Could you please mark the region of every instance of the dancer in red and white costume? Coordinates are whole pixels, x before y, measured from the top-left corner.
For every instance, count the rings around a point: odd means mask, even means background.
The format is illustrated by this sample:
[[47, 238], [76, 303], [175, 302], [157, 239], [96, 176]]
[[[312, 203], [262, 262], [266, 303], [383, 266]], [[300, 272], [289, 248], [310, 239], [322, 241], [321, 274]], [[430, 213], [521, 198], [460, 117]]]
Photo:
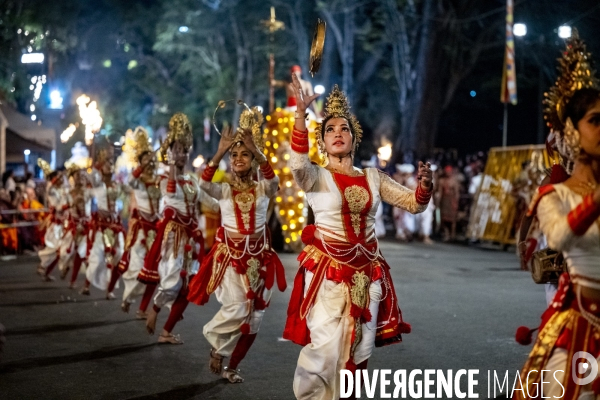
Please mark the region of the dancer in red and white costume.
[[37, 253], [40, 259], [40, 264], [38, 268], [38, 274], [42, 275], [44, 281], [53, 281], [54, 279], [50, 274], [59, 263], [61, 254], [61, 248], [64, 244], [65, 225], [67, 222], [67, 217], [66, 213], [69, 207], [68, 198], [68, 185], [62, 171], [51, 171], [49, 166], [45, 161], [40, 159], [38, 163], [43, 169], [48, 181], [46, 195], [46, 205], [50, 210], [50, 214], [44, 222], [46, 231], [44, 236], [45, 247]]
[[350, 113], [346, 97], [335, 85], [327, 100], [323, 122], [317, 129], [320, 150], [327, 155], [329, 163], [325, 169], [311, 163], [308, 156], [309, 144], [305, 121], [305, 110], [316, 97], [304, 95], [298, 82], [294, 77], [298, 107], [292, 139], [291, 167], [295, 179], [304, 191], [315, 216], [315, 224], [304, 229], [302, 239], [306, 246], [299, 257], [300, 264], [289, 306], [284, 337], [304, 346], [300, 353], [294, 379], [293, 388], [297, 399], [338, 399], [340, 394], [340, 369], [365, 369], [374, 347], [400, 342], [402, 333], [410, 333], [410, 325], [403, 322], [390, 274], [390, 268], [380, 253], [374, 231], [375, 213], [380, 202], [384, 201], [414, 213], [423, 212], [428, 205], [432, 191], [432, 174], [429, 166], [419, 162], [418, 176], [421, 183], [415, 192], [406, 188], [375, 168], [360, 169], [353, 167], [353, 156], [363, 134], [357, 119]]
[[[156, 236], [157, 225], [159, 220], [159, 204], [161, 197], [160, 182], [163, 177], [156, 175], [156, 157], [150, 145], [148, 134], [142, 127], [138, 127], [133, 133], [133, 140], [129, 155], [140, 164], [132, 173], [129, 180], [129, 185], [135, 198], [135, 205], [130, 216], [127, 236], [125, 242], [125, 251], [119, 263], [118, 272], [111, 277], [111, 287], [115, 284], [120, 275], [125, 285], [121, 307], [124, 312], [129, 312], [130, 306], [137, 298], [143, 296], [139, 308], [136, 313], [136, 318], [144, 320], [147, 316], [146, 311], [157, 284], [150, 284], [146, 285], [137, 279], [139, 274], [143, 267], [146, 254], [151, 247]], [[113, 290], [109, 287], [109, 292]]]
[[[284, 269], [276, 253], [272, 250], [267, 225], [267, 212], [270, 201], [278, 190], [279, 180], [262, 152], [262, 114], [255, 108], [251, 110], [247, 108], [240, 117], [240, 127], [236, 134], [229, 128], [223, 131], [218, 150], [203, 173], [201, 187], [220, 202], [223, 227], [218, 230], [216, 243], [202, 264], [199, 272], [190, 283], [189, 300], [200, 305], [207, 303], [212, 292], [222, 306], [215, 316], [204, 326], [203, 334], [211, 345], [209, 368], [214, 374], [220, 374], [232, 383], [243, 382], [238, 366], [255, 340], [270, 299], [273, 285], [276, 279], [279, 290], [284, 291], [286, 286]], [[220, 161], [228, 150], [230, 155], [232, 183], [211, 183], [212, 178]], [[258, 165], [264, 179], [257, 182], [252, 178]], [[228, 366], [222, 367], [224, 357], [230, 357]]]
[[[563, 53], [562, 72], [547, 99], [546, 119], [555, 135], [561, 156], [574, 162], [571, 176], [562, 183], [545, 185], [540, 187], [530, 206], [530, 214], [536, 214], [549, 248], [561, 252], [567, 262], [568, 272], [561, 275], [558, 290], [548, 308], [543, 314], [537, 340], [521, 373], [524, 391], [515, 391], [514, 399], [534, 398], [595, 399], [600, 395], [600, 380], [595, 376], [584, 382], [589, 374], [577, 354], [581, 352], [590, 353], [595, 359], [600, 356], [600, 87], [599, 80], [590, 74], [589, 55], [575, 31], [573, 36], [567, 40], [567, 50]], [[517, 340], [524, 345], [531, 341], [531, 330], [521, 326], [517, 332]], [[573, 92], [576, 87], [583, 88]]]
[[186, 115], [177, 112], [170, 120], [168, 135], [161, 148], [163, 159], [167, 159], [169, 166], [168, 179], [162, 180], [160, 186], [164, 204], [163, 217], [159, 223], [155, 240], [146, 257], [144, 266], [138, 277], [139, 281], [149, 284], [158, 284], [158, 291], [154, 299], [154, 305], [147, 318], [146, 327], [150, 335], [154, 334], [158, 314], [163, 307], [168, 306], [171, 310], [169, 316], [158, 339], [158, 343], [184, 344], [178, 336], [171, 333], [176, 323], [180, 320], [187, 305], [188, 284], [189, 278], [197, 272], [204, 253], [204, 239], [198, 225], [198, 207], [201, 202], [214, 211], [218, 211], [218, 202], [200, 189], [197, 179], [193, 174], [184, 174], [184, 169], [188, 161], [193, 141], [191, 126]]
[[[121, 185], [113, 180], [114, 164], [112, 145], [98, 151], [95, 163], [90, 179], [92, 196], [96, 199], [97, 210], [92, 216], [92, 220], [88, 238], [88, 261], [85, 284], [80, 293], [86, 295], [90, 294], [90, 284], [103, 291], [107, 290], [110, 280], [111, 272], [117, 265], [123, 253], [124, 243], [124, 230], [116, 206], [116, 201], [122, 191]], [[116, 298], [112, 292], [108, 292], [105, 298], [110, 299]]]
[[68, 223], [64, 239], [66, 244], [63, 248], [60, 264], [61, 273], [61, 277], [65, 278], [71, 268], [73, 268], [70, 283], [70, 288], [75, 288], [75, 284], [82, 264], [86, 262], [87, 252], [87, 234], [90, 228], [91, 220], [91, 194], [89, 188], [89, 178], [85, 170], [71, 164], [67, 169], [69, 177], [73, 184], [68, 196], [70, 207], [68, 211]]

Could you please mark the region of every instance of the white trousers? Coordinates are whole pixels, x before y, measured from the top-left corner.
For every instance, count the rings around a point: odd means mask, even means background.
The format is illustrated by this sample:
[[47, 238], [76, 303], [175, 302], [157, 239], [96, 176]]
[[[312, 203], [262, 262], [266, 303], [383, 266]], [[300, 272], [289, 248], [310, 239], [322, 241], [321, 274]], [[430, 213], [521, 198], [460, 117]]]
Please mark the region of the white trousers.
[[72, 230], [66, 233], [63, 239], [63, 243], [60, 247], [60, 257], [58, 266], [61, 272], [68, 268], [72, 266], [74, 261], [75, 255], [78, 254], [80, 258], [85, 259], [87, 250], [87, 237], [81, 234], [77, 240], [75, 240]]
[[[300, 400], [339, 400], [340, 370], [345, 368], [346, 363], [350, 356], [351, 337], [355, 319], [349, 315], [351, 305], [347, 285], [324, 279], [320, 287], [314, 304], [307, 316], [307, 325], [310, 331], [311, 343], [305, 346], [300, 353], [294, 377], [293, 388], [296, 398]], [[382, 294], [380, 281], [370, 283], [369, 290], [370, 300], [369, 307], [372, 317], [371, 321], [362, 325], [362, 339], [354, 352], [354, 363], [358, 364], [368, 359], [371, 355], [374, 348], [379, 304]], [[305, 273], [305, 288], [308, 288], [313, 275], [310, 271]]]
[[45, 243], [45, 248], [38, 251], [38, 255], [40, 259], [40, 265], [44, 268], [46, 268], [59, 257], [64, 231], [63, 225], [58, 223], [52, 223], [47, 229], [45, 233], [44, 239]]
[[121, 276], [124, 283], [123, 302], [134, 303], [135, 299], [143, 295], [146, 285], [138, 281], [137, 278], [144, 264], [144, 260], [147, 253], [146, 245], [141, 242], [145, 240], [145, 235], [144, 231], [140, 229], [134, 243], [129, 250], [129, 261], [128, 268]]
[[[101, 231], [96, 231], [94, 234], [94, 240], [91, 247], [88, 259], [88, 266], [86, 272], [86, 279], [95, 287], [101, 290], [106, 290], [110, 281], [111, 271], [107, 265], [103, 235]], [[123, 232], [119, 232], [114, 247], [116, 251], [114, 255], [108, 256], [111, 261], [113, 268], [118, 268], [117, 264], [123, 254], [124, 242]]]
[[[207, 340], [220, 356], [230, 357], [238, 341], [242, 334], [239, 328], [245, 323], [249, 323], [250, 327], [250, 334], [258, 333], [264, 314], [265, 310], [254, 310], [252, 306], [252, 300], [247, 300], [248, 285], [246, 276], [237, 273], [234, 268], [230, 266], [226, 270], [220, 286], [216, 289], [215, 294], [217, 299], [222, 306], [214, 317], [203, 327], [203, 334]], [[271, 290], [264, 290], [263, 297], [267, 304], [271, 296]], [[261, 282], [263, 286], [265, 282]]]
[[[181, 274], [182, 269], [184, 265], [184, 250], [185, 244], [183, 240], [180, 241], [179, 248], [177, 252], [177, 257], [175, 257], [175, 236], [173, 232], [169, 232], [166, 241], [163, 242], [161, 249], [161, 259], [158, 266], [158, 272], [160, 279], [157, 291], [154, 300], [154, 304], [160, 308], [166, 306], [170, 308], [177, 297], [184, 283]], [[191, 270], [189, 275], [193, 275], [197, 273], [199, 265], [197, 260], [193, 260]], [[200, 250], [197, 244], [196, 253]]]

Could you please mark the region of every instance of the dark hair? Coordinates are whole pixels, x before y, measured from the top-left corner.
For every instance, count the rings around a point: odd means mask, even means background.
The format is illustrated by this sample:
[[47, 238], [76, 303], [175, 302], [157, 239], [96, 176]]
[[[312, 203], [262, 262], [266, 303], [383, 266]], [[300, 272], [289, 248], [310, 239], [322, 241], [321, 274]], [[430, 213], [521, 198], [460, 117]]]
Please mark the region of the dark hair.
[[59, 171], [57, 170], [55, 171], [54, 171], [49, 174], [48, 173], [47, 180], [51, 181], [52, 180], [58, 175]]
[[591, 107], [593, 107], [600, 98], [600, 90], [593, 88], [584, 88], [576, 91], [571, 98], [565, 107], [564, 120], [566, 121], [569, 117], [576, 128], [578, 123], [582, 119]]
[[148, 150], [143, 152], [137, 157], [138, 163], [142, 164], [141, 163], [141, 161], [144, 156], [148, 154], [151, 154], [152, 152]]

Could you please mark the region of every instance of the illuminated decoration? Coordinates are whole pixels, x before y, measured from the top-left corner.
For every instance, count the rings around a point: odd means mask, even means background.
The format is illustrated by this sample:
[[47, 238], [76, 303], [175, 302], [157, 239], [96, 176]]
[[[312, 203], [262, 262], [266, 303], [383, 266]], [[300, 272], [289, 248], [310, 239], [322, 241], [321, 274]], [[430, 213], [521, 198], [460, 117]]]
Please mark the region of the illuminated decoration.
[[513, 26], [513, 34], [518, 37], [521, 37], [526, 36], [527, 32], [527, 26], [523, 23], [515, 23]]
[[71, 124], [61, 133], [60, 138], [62, 143], [66, 143], [73, 135], [75, 132], [77, 127], [73, 124]]
[[180, 26], [178, 29], [180, 33], [187, 33], [189, 31], [189, 27], [185, 26]]
[[[290, 144], [294, 123], [294, 112], [278, 108], [270, 115], [266, 116], [266, 122], [263, 132], [263, 139], [265, 144], [264, 153], [269, 160], [275, 173], [280, 178], [280, 190], [275, 199], [275, 211], [281, 225], [285, 243], [293, 250], [298, 251], [302, 249], [301, 233], [307, 219], [308, 208], [306, 204], [304, 193], [296, 183], [293, 178], [289, 164], [291, 148]], [[312, 120], [307, 122], [310, 142], [309, 158], [314, 162], [320, 165], [324, 165], [324, 158], [318, 151], [315, 132], [316, 122]]]
[[89, 152], [86, 146], [84, 146], [82, 142], [76, 142], [71, 151], [72, 156], [65, 162], [65, 166], [74, 165], [78, 166], [80, 168], [87, 168], [92, 165], [92, 161], [89, 156]]
[[34, 91], [33, 100], [33, 102], [36, 102], [40, 97], [43, 86], [46, 82], [46, 75], [43, 75], [39, 76], [35, 76], [31, 78], [32, 85], [30, 85], [30, 90]]
[[103, 120], [97, 107], [96, 101], [92, 101], [87, 95], [83, 94], [77, 98], [76, 102], [79, 107], [80, 116], [85, 127], [85, 141], [88, 146], [93, 143], [95, 133], [99, 131], [102, 125]]
[[[544, 177], [546, 169], [550, 167], [551, 161], [546, 151], [545, 145], [528, 145], [524, 146], [498, 147], [490, 149], [480, 186], [475, 195], [468, 224], [467, 235], [470, 239], [488, 241], [508, 245], [516, 243], [514, 235], [518, 230], [519, 218], [517, 210], [515, 197], [512, 193], [515, 185], [519, 185], [532, 196]], [[528, 177], [527, 185], [522, 185], [519, 181], [524, 174]], [[522, 167], [525, 162], [529, 162], [526, 171]]]
[[378, 148], [378, 157], [381, 163], [382, 167], [385, 167], [386, 165], [389, 161], [391, 157], [392, 153], [392, 143], [388, 143], [383, 145], [383, 146]]
[[21, 63], [25, 64], [38, 63], [40, 64], [43, 63], [45, 58], [43, 53], [33, 53], [29, 52], [31, 53], [23, 54], [21, 58]]

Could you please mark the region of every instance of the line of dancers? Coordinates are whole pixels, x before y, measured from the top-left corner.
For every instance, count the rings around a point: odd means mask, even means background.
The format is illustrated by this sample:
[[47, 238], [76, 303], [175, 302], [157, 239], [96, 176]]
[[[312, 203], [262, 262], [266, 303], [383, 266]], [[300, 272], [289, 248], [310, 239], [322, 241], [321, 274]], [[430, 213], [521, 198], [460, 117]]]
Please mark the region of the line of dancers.
[[[64, 278], [72, 270], [70, 283], [73, 288], [83, 263], [86, 278], [80, 293], [87, 296], [94, 288], [104, 291], [107, 299], [113, 299], [115, 287], [121, 279], [125, 286], [121, 307], [127, 313], [135, 300], [142, 299], [135, 317], [145, 320], [148, 333], [155, 334], [157, 315], [166, 306], [171, 312], [157, 339], [160, 343], [183, 344], [181, 338], [172, 332], [189, 303], [205, 305], [213, 293], [221, 308], [202, 330], [210, 345], [209, 370], [233, 383], [244, 382], [239, 367], [256, 338], [274, 287], [283, 292], [287, 285], [283, 265], [273, 248], [267, 224], [269, 205], [279, 190], [279, 180], [263, 153], [262, 116], [258, 108], [245, 107], [236, 130], [224, 127], [216, 154], [209, 160], [200, 179], [185, 170], [193, 144], [190, 122], [181, 112], [170, 119], [168, 134], [159, 151], [169, 171], [162, 175], [156, 172], [157, 163], [146, 132], [139, 127], [134, 134], [133, 157], [138, 164], [125, 186], [113, 181], [114, 162], [111, 147], [98, 149], [91, 174], [70, 165], [66, 172], [50, 173], [47, 193], [52, 211], [46, 235], [46, 248], [41, 251], [39, 273], [48, 281], [57, 264]], [[296, 74], [291, 77], [297, 106], [290, 153], [290, 167], [315, 215], [315, 223], [304, 228], [301, 239], [306, 246], [298, 258], [300, 265], [294, 281], [283, 337], [303, 346], [292, 385], [297, 399], [339, 399], [339, 370], [344, 369], [365, 369], [374, 347], [401, 342], [401, 334], [410, 332], [410, 325], [404, 322], [390, 274], [390, 266], [381, 255], [374, 229], [376, 212], [382, 200], [414, 214], [426, 210], [433, 190], [431, 166], [419, 163], [417, 190], [410, 190], [375, 168], [354, 168], [354, 156], [362, 137], [362, 129], [343, 94], [336, 85], [326, 100], [323, 119], [317, 128], [318, 147], [329, 163], [324, 167], [312, 164], [308, 157], [309, 144], [306, 124], [307, 108], [319, 96], [305, 93]], [[198, 221], [200, 205], [214, 213], [220, 211], [222, 220], [212, 247], [206, 250]], [[115, 205], [120, 192], [133, 193], [134, 202], [127, 232], [123, 228]], [[231, 182], [212, 182], [216, 169], [228, 152], [232, 175]], [[97, 210], [91, 213], [91, 198], [96, 200]]]

